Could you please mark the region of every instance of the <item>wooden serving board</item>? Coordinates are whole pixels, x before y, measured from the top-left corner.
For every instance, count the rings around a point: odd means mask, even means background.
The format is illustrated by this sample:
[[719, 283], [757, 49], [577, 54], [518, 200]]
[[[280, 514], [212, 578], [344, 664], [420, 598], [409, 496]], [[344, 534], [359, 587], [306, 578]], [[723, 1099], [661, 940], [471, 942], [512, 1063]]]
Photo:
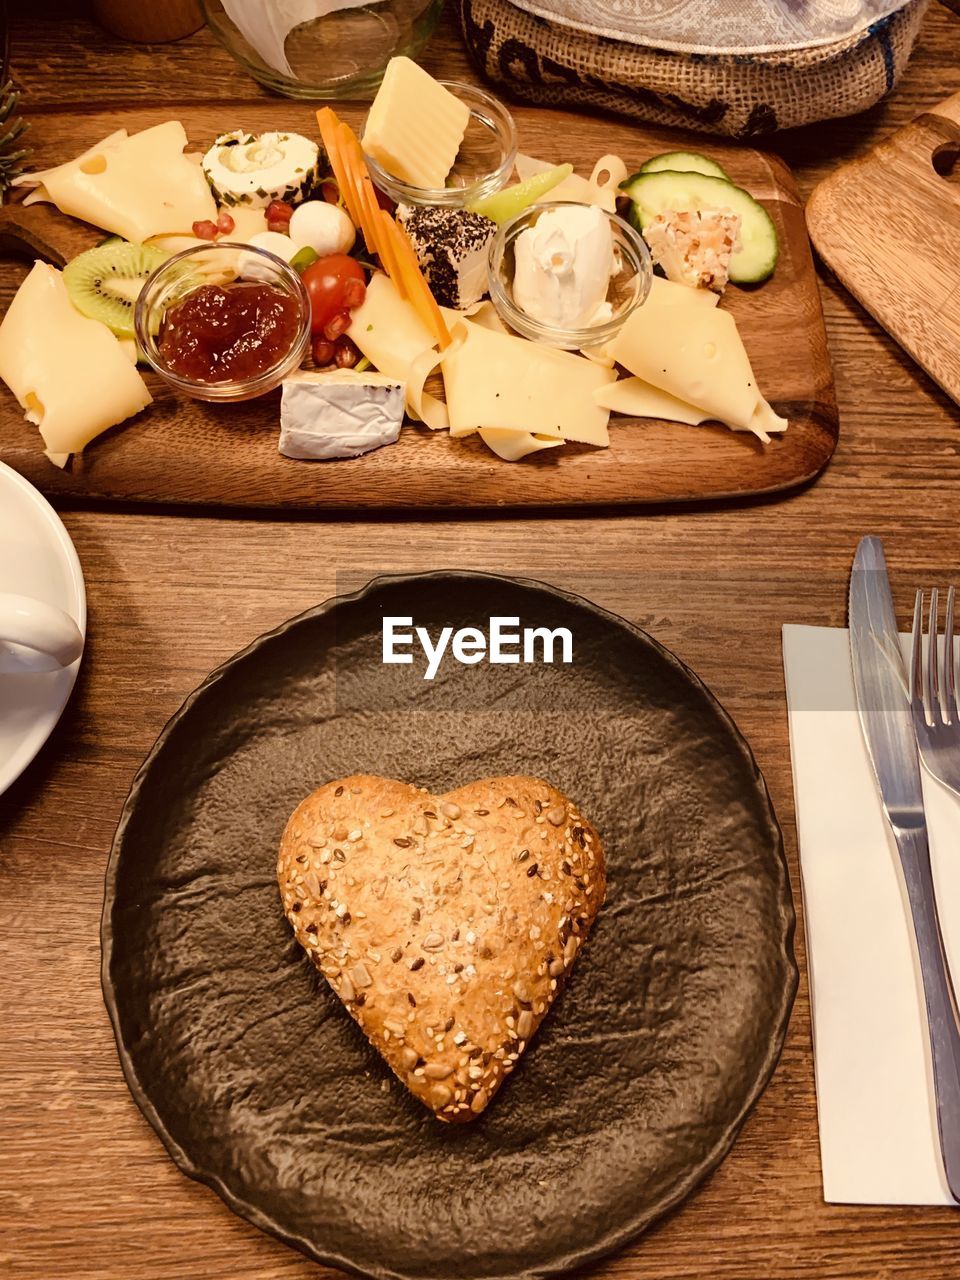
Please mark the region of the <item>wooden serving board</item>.
[[957, 247], [960, 230], [960, 185], [948, 176], [960, 152], [960, 92], [926, 112], [864, 156], [841, 167], [813, 189], [806, 212], [810, 234], [820, 255], [854, 296], [954, 400], [960, 402], [960, 254]]
[[[405, 428], [398, 443], [355, 460], [319, 463], [294, 462], [278, 454], [279, 392], [253, 402], [216, 406], [177, 396], [152, 374], [146, 376], [156, 402], [142, 415], [98, 438], [62, 472], [44, 458], [37, 430], [27, 424], [11, 394], [0, 387], [0, 457], [57, 500], [89, 499], [284, 509], [550, 508], [584, 504], [648, 504], [742, 497], [785, 490], [815, 477], [834, 452], [838, 428], [836, 402], [816, 279], [799, 196], [791, 175], [781, 161], [756, 151], [712, 144], [654, 128], [562, 112], [516, 107], [514, 112], [522, 150], [553, 162], [570, 161], [586, 175], [603, 153], [617, 152], [630, 167], [661, 150], [694, 145], [708, 153], [767, 206], [777, 225], [782, 255], [774, 278], [758, 290], [729, 289], [725, 302], [738, 322], [762, 391], [791, 425], [786, 435], [765, 448], [751, 436], [716, 426], [693, 427], [612, 417], [610, 449], [568, 445], [517, 464], [502, 463], [478, 440], [457, 440], [414, 424]], [[285, 128], [317, 135], [311, 107], [284, 100], [221, 110], [205, 106], [41, 114], [33, 118], [30, 138], [36, 161], [45, 166], [67, 160], [120, 126], [132, 132], [174, 117], [183, 121], [192, 145], [202, 151], [219, 131], [239, 126], [256, 131]], [[103, 235], [44, 206], [32, 206], [19, 215], [38, 239], [68, 257], [101, 239]], [[28, 268], [26, 259], [0, 261], [0, 304], [5, 308]], [[343, 108], [344, 119], [358, 126], [364, 109]]]

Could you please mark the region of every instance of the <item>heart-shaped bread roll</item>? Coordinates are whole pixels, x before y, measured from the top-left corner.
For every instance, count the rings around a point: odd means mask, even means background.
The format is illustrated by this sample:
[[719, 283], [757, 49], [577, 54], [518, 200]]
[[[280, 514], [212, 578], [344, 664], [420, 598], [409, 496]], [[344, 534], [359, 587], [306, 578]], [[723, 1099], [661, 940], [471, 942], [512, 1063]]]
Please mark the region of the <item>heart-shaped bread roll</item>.
[[605, 896], [604, 856], [598, 833], [563, 794], [539, 778], [513, 776], [482, 780], [440, 797], [404, 782], [360, 775], [328, 783], [304, 800], [290, 817], [281, 842], [277, 872], [284, 908], [300, 943], [401, 1081], [443, 1121], [468, 1121], [481, 1113], [514, 1067], [562, 988]]

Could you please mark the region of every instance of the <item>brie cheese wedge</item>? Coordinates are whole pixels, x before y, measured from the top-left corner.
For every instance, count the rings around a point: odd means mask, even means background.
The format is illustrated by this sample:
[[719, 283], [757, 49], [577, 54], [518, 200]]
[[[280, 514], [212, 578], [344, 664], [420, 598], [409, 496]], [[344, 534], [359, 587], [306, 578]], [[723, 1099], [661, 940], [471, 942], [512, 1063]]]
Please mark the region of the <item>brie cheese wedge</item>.
[[328, 371], [301, 371], [283, 381], [279, 450], [284, 456], [299, 460], [320, 460], [356, 457], [382, 446], [394, 443], [398, 439], [404, 416], [405, 386], [403, 382], [373, 371], [359, 372], [350, 368]]

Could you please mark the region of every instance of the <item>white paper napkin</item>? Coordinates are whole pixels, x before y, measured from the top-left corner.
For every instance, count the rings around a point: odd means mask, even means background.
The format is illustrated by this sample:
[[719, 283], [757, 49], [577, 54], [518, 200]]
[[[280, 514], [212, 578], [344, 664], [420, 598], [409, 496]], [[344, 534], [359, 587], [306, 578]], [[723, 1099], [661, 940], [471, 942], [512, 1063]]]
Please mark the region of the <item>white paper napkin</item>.
[[[787, 625], [782, 631], [814, 1035], [814, 1049], [824, 1195], [829, 1203], [954, 1205], [943, 1174], [937, 1134], [932, 1074], [919, 964], [898, 853], [884, 816], [857, 715], [847, 630]], [[956, 983], [960, 987], [960, 801], [924, 772], [923, 785], [936, 889], [945, 942]], [[906, 655], [910, 637], [901, 638]]]

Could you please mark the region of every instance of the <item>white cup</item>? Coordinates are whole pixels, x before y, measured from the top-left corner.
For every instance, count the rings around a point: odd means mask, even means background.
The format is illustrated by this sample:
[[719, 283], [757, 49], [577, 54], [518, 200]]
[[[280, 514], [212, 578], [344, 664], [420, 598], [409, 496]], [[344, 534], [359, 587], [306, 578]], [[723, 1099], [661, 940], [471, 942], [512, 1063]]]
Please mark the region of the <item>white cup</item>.
[[84, 644], [83, 636], [74, 619], [62, 610], [28, 596], [0, 592], [0, 673], [11, 673], [53, 671], [69, 666], [81, 656]]

